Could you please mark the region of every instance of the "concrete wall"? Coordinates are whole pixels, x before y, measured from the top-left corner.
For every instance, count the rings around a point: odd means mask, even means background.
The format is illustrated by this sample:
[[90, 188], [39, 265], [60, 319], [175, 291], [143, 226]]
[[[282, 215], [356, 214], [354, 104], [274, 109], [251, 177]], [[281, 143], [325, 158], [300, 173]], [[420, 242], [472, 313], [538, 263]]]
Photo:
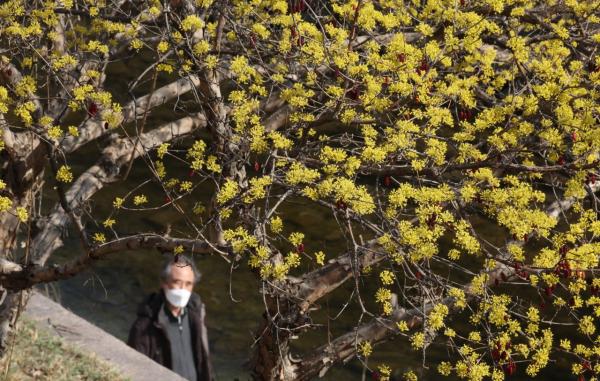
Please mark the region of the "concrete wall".
[[93, 352], [100, 358], [110, 363], [124, 375], [134, 381], [158, 380], [163, 381], [186, 381], [178, 375], [129, 347], [123, 342], [94, 325], [65, 309], [61, 305], [34, 291], [25, 311], [25, 316], [34, 322], [40, 328], [59, 336], [68, 343], [73, 345], [84, 351]]

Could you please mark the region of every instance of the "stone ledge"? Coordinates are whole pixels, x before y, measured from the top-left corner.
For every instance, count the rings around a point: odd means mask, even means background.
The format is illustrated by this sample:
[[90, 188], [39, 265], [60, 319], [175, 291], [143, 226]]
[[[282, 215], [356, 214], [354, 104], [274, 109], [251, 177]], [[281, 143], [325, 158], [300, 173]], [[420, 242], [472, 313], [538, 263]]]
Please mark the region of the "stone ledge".
[[24, 314], [39, 327], [62, 338], [66, 342], [86, 351], [95, 353], [98, 357], [110, 363], [124, 376], [129, 378], [133, 381], [159, 380], [163, 381], [185, 381], [185, 379], [131, 348], [123, 342], [94, 325], [76, 315], [50, 299], [37, 292], [33, 292]]

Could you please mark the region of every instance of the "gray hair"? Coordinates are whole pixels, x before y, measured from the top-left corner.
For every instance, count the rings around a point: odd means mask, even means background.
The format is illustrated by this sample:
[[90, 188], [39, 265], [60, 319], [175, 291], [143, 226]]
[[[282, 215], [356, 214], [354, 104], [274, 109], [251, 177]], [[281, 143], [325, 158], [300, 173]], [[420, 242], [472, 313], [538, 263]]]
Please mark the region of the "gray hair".
[[179, 255], [171, 256], [164, 262], [160, 275], [160, 279], [162, 282], [166, 282], [170, 279], [172, 266], [174, 265], [179, 267], [183, 267], [190, 266], [193, 272], [194, 276], [194, 283], [197, 283], [201, 279], [201, 274], [197, 268], [193, 260], [186, 256], [177, 254]]

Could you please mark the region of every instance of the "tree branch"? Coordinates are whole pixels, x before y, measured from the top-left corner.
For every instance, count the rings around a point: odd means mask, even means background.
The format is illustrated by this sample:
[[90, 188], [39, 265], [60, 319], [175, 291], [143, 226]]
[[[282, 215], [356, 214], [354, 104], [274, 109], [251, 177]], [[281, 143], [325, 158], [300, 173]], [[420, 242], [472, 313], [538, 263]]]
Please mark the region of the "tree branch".
[[[183, 78], [157, 89], [151, 94], [139, 98], [129, 103], [123, 110], [123, 124], [128, 123], [136, 119], [142, 118], [146, 111], [164, 104], [190, 91], [199, 85], [201, 80], [196, 76], [192, 76]], [[111, 131], [104, 128], [102, 121], [90, 118], [79, 127], [79, 137], [69, 136], [64, 139], [61, 144], [62, 149], [66, 152], [72, 152], [87, 143], [111, 132]]]
[[[193, 117], [187, 117], [171, 123], [166, 124], [140, 136], [141, 145], [137, 145], [134, 153], [133, 139], [123, 138], [116, 139], [112, 144], [105, 148], [101, 157], [96, 163], [82, 174], [73, 184], [66, 194], [71, 209], [76, 210], [105, 185], [118, 179], [120, 167], [125, 164], [133, 152], [136, 158], [163, 143], [188, 134], [198, 128], [206, 127], [206, 120], [203, 114], [198, 113]], [[37, 265], [43, 265], [54, 250], [62, 245], [60, 238], [61, 233], [65, 228], [68, 222], [67, 216], [62, 208], [58, 204], [53, 210], [43, 229], [37, 234], [32, 243], [32, 258]]]
[[[0, 283], [6, 288], [13, 290], [19, 290], [31, 287], [36, 284], [45, 283], [72, 277], [87, 269], [92, 263], [114, 253], [130, 250], [147, 249], [156, 249], [163, 252], [173, 251], [176, 247], [181, 246], [187, 251], [196, 254], [207, 254], [213, 252], [213, 245], [203, 240], [176, 238], [149, 233], [119, 238], [92, 248], [87, 252], [59, 266], [55, 265], [42, 267], [34, 266], [25, 268], [6, 260], [0, 260]], [[218, 249], [227, 250], [225, 246]]]

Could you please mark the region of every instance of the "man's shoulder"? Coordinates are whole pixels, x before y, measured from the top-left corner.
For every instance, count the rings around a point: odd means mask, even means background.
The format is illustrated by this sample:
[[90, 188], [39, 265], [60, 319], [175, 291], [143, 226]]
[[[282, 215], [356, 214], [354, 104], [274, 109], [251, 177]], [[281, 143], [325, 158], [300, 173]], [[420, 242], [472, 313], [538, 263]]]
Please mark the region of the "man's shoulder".
[[137, 314], [139, 318], [155, 318], [160, 308], [164, 302], [164, 299], [160, 292], [153, 292], [146, 296], [143, 301], [139, 304]]

